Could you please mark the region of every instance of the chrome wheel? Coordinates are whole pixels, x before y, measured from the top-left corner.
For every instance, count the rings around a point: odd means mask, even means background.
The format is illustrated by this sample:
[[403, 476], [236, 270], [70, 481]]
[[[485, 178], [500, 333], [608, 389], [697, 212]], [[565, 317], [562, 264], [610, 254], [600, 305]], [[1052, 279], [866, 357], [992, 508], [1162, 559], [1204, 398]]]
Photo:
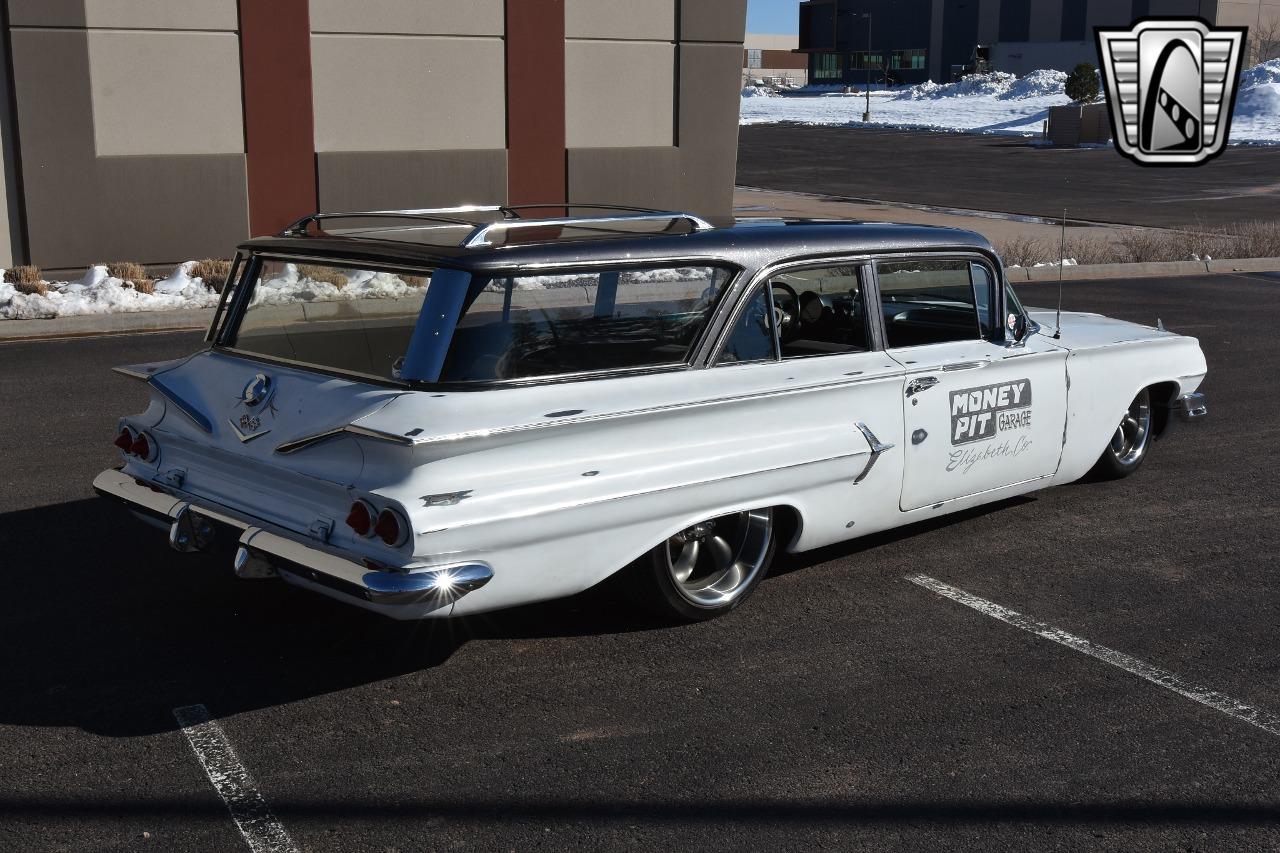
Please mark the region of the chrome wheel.
[[1121, 466], [1128, 468], [1135, 466], [1145, 454], [1150, 440], [1152, 419], [1149, 392], [1144, 389], [1133, 401], [1117, 427], [1110, 442], [1109, 451]]
[[732, 602], [750, 588], [762, 569], [770, 553], [773, 531], [772, 510], [760, 509], [726, 515], [697, 524], [668, 539], [665, 544], [666, 568], [675, 589], [684, 600], [698, 608], [718, 608]]

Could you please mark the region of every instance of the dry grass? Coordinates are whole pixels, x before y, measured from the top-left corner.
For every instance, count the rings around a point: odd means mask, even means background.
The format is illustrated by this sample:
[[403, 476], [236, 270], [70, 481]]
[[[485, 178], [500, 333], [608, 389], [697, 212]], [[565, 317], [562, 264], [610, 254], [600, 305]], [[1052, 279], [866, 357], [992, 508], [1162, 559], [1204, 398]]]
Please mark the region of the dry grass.
[[106, 264], [108, 276], [128, 282], [136, 282], [148, 277], [147, 273], [143, 266], [135, 262], [129, 261], [117, 261]]
[[155, 283], [153, 279], [145, 278], [139, 278], [131, 281], [132, 288], [142, 294], [154, 294], [155, 290]]
[[332, 268], [324, 266], [299, 264], [297, 268], [299, 277], [309, 279], [313, 281], [329, 283], [339, 288], [344, 287], [348, 282], [348, 278]]
[[42, 282], [42, 277], [40, 269], [34, 266], [29, 265], [13, 267], [5, 271], [4, 276], [5, 281], [16, 286], [21, 285], [34, 285]]
[[230, 274], [232, 264], [231, 260], [213, 259], [205, 259], [196, 262], [189, 273], [191, 277], [197, 277], [202, 279], [204, 284], [220, 294], [223, 290]]
[[[1219, 226], [1202, 226], [1187, 232], [1134, 229], [1124, 231], [1112, 238], [1074, 236], [1067, 241], [1066, 257], [1075, 259], [1080, 265], [1183, 261], [1208, 258], [1235, 259], [1280, 257], [1280, 222], [1256, 220]], [[1009, 266], [1030, 266], [1056, 258], [1059, 248], [1057, 242], [1016, 239], [1000, 245], [998, 251]]]
[[425, 288], [428, 284], [429, 280], [425, 277], [421, 276], [407, 275], [409, 276], [401, 276], [401, 279], [407, 286], [415, 288]]
[[1031, 267], [1038, 263], [1046, 262], [1049, 258], [1049, 254], [1043, 244], [1033, 238], [1025, 237], [1017, 237], [1001, 243], [996, 246], [997, 252], [1007, 266]]
[[38, 294], [41, 295], [47, 294], [49, 287], [44, 281], [29, 281], [23, 282], [14, 282], [15, 289], [20, 293], [28, 295]]

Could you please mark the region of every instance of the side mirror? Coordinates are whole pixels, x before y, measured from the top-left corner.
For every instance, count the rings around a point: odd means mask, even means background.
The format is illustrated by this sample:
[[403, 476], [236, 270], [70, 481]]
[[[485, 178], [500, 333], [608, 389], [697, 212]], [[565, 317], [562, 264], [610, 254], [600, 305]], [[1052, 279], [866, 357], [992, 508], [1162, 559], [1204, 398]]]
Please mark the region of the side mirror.
[[1009, 313], [1007, 320], [1007, 328], [1012, 338], [1012, 342], [1017, 345], [1024, 344], [1032, 331], [1031, 325], [1026, 315], [1019, 313]]

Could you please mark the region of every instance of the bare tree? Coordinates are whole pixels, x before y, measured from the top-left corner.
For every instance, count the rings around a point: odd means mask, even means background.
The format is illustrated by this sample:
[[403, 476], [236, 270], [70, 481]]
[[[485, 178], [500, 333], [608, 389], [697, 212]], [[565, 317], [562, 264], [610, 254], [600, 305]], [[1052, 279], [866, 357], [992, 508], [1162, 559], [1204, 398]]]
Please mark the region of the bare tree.
[[1274, 16], [1261, 20], [1249, 30], [1249, 47], [1248, 51], [1249, 65], [1254, 65], [1274, 59], [1280, 58], [1280, 16]]

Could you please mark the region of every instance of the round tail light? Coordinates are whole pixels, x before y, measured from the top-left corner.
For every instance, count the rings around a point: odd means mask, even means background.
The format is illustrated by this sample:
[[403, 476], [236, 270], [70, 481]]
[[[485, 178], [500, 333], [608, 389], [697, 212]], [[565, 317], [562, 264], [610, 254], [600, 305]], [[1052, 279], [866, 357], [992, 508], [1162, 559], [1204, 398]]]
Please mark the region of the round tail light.
[[377, 536], [386, 544], [392, 547], [399, 547], [407, 541], [409, 529], [407, 523], [395, 510], [385, 509], [379, 515], [374, 530]]
[[120, 432], [113, 442], [114, 446], [127, 453], [131, 452], [131, 448], [134, 441], [134, 435], [128, 427], [122, 427]]
[[128, 452], [142, 459], [148, 461], [152, 458], [152, 448], [149, 440], [145, 433], [138, 433], [132, 442]]
[[357, 500], [352, 505], [345, 523], [360, 536], [367, 537], [373, 532], [375, 519], [373, 508], [366, 501]]

